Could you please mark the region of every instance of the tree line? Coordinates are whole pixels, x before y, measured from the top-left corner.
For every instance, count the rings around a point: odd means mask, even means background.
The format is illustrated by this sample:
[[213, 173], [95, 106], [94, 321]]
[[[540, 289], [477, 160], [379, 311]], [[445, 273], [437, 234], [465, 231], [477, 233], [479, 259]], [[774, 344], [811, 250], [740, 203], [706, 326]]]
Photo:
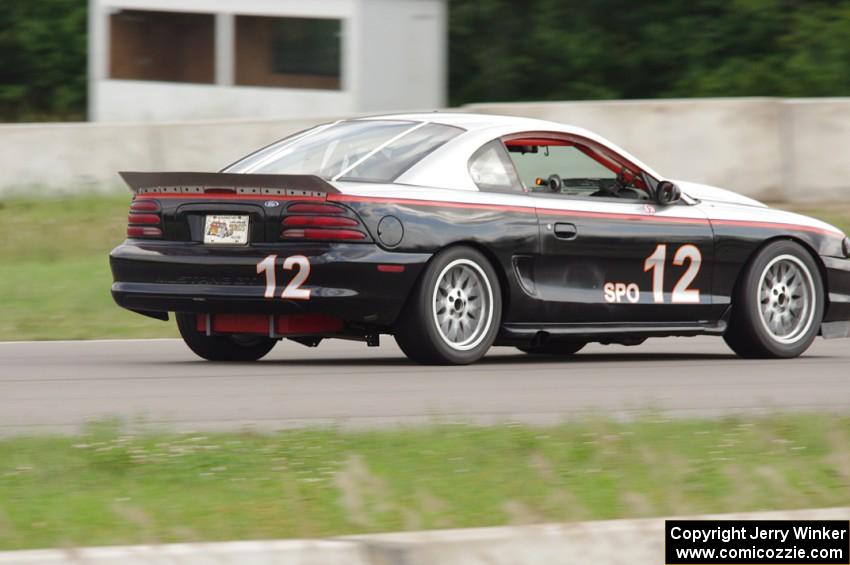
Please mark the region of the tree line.
[[87, 0], [0, 0], [0, 121], [80, 120], [85, 118], [87, 87]]
[[838, 0], [451, 0], [450, 85], [451, 102], [580, 99], [630, 99], [717, 96], [850, 96], [850, 1]]

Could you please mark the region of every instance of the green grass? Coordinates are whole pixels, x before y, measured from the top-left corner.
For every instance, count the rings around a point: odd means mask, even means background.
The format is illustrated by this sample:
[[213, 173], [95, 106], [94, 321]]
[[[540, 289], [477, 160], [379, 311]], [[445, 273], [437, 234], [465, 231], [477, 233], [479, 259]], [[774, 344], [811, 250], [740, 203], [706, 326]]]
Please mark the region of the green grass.
[[0, 340], [117, 338], [122, 337], [174, 337], [176, 332], [175, 326], [128, 312], [116, 306], [110, 296], [111, 276], [108, 263], [108, 252], [124, 239], [130, 197], [108, 197], [91, 195], [77, 198], [34, 200], [15, 199], [0, 201], [0, 225], [4, 231], [0, 241], [0, 322]]
[[[62, 199], [20, 199], [0, 200], [0, 313], [0, 340], [57, 339], [83, 339], [117, 337], [176, 337], [174, 324], [157, 321], [125, 311], [114, 304], [109, 293], [111, 281], [107, 257], [110, 250], [124, 239], [126, 217], [130, 199], [129, 195], [108, 197], [94, 195]], [[797, 210], [821, 218], [850, 232], [850, 205], [835, 206], [803, 207]]]
[[266, 435], [250, 433], [132, 435], [116, 427], [96, 426], [82, 436], [0, 439], [0, 549], [211, 540], [332, 536], [353, 533], [719, 512], [850, 505], [850, 417], [786, 415], [753, 420], [670, 421], [650, 416], [630, 424], [591, 420], [547, 428], [508, 426], [486, 428], [448, 425], [380, 431], [295, 430]]

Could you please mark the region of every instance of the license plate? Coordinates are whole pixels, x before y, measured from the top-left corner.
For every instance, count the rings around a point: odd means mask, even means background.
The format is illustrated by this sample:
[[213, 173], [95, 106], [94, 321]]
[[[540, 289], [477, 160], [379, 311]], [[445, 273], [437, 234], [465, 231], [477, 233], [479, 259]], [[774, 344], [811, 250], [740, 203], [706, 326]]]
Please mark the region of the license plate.
[[207, 215], [205, 224], [204, 239], [204, 244], [219, 244], [242, 245], [247, 244], [248, 240], [249, 215]]

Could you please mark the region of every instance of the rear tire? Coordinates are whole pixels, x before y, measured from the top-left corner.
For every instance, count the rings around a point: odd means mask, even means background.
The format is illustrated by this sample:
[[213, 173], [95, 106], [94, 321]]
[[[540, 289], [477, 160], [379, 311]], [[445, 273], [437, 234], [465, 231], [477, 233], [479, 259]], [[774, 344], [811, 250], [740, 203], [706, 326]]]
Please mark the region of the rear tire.
[[533, 355], [572, 356], [586, 346], [587, 342], [565, 342], [549, 341], [543, 344], [518, 346], [517, 349], [528, 354]]
[[818, 267], [811, 255], [797, 243], [785, 240], [772, 243], [760, 250], [743, 272], [733, 297], [731, 318], [724, 339], [731, 349], [740, 356], [746, 358], [791, 358], [799, 356], [809, 348], [819, 331], [824, 311], [824, 288]]
[[248, 362], [256, 361], [267, 355], [276, 344], [277, 340], [262, 336], [224, 336], [218, 335], [208, 336], [204, 333], [198, 331], [196, 324], [197, 314], [191, 313], [177, 313], [176, 316], [178, 328], [185, 343], [196, 355], [209, 361]]
[[473, 363], [483, 357], [492, 345], [500, 326], [502, 307], [501, 292], [497, 275], [489, 261], [479, 252], [464, 245], [443, 250], [431, 260], [413, 290], [394, 330], [396, 342], [408, 358], [421, 364], [440, 365], [460, 365]]

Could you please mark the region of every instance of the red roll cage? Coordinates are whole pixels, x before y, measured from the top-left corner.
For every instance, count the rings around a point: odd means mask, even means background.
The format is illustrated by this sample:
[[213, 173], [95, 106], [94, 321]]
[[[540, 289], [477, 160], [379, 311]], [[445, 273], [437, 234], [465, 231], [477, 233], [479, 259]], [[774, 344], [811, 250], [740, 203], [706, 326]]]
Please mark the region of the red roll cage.
[[618, 174], [625, 169], [626, 180], [636, 187], [650, 193], [643, 176], [648, 174], [634, 163], [599, 143], [586, 138], [571, 134], [552, 132], [527, 132], [503, 137], [502, 141], [506, 147], [517, 147], [521, 146], [540, 147], [563, 146], [574, 147], [616, 174]]

